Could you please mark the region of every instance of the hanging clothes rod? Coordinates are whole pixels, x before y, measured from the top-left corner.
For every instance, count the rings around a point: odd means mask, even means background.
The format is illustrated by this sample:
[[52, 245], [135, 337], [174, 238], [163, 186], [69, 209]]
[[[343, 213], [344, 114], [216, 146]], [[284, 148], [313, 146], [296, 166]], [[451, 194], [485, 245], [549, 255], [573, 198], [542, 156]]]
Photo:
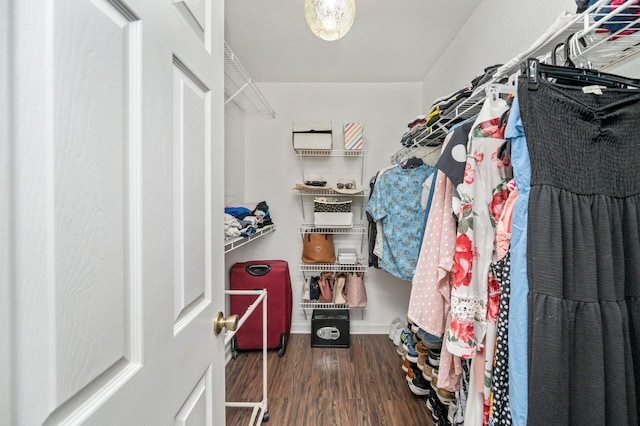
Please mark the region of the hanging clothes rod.
[[[589, 7], [585, 12], [578, 14], [566, 12], [560, 15], [545, 32], [528, 48], [497, 69], [496, 73], [484, 84], [476, 88], [472, 95], [445, 112], [438, 122], [441, 130], [447, 129], [454, 120], [466, 119], [478, 113], [490, 87], [511, 91], [509, 87], [515, 84], [514, 78], [519, 72], [520, 64], [528, 58], [537, 58], [542, 62], [563, 64], [569, 59], [579, 68], [593, 68], [603, 70], [622, 63], [630, 59], [640, 52], [640, 5], [638, 0], [626, 0], [623, 4], [612, 6], [612, 0], [599, 0]], [[412, 153], [419, 147], [418, 142], [413, 145], [402, 148], [390, 157], [392, 164]], [[423, 142], [432, 138], [442, 137], [439, 133], [429, 129], [419, 141]], [[508, 78], [507, 88], [501, 82]]]
[[261, 113], [270, 114], [275, 118], [276, 113], [259, 90], [238, 58], [229, 46], [225, 40], [224, 49], [224, 62], [225, 82], [224, 86], [226, 96], [225, 105], [232, 101], [238, 105], [243, 111], [251, 113]]

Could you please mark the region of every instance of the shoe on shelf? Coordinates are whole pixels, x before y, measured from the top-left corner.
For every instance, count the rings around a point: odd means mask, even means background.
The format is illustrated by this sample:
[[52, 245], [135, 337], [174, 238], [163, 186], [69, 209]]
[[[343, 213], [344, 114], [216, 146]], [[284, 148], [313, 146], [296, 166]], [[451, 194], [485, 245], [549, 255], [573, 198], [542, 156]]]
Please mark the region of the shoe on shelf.
[[406, 374], [410, 368], [410, 361], [405, 358], [403, 362], [402, 369]]
[[389, 339], [393, 341], [395, 333], [397, 328], [402, 328], [402, 321], [397, 317], [392, 320], [389, 331]]
[[447, 419], [447, 407], [442, 405], [436, 396], [433, 394], [427, 398], [427, 407], [431, 413], [431, 417], [433, 420], [433, 424], [439, 426], [447, 426], [451, 424]]
[[401, 344], [401, 338], [402, 334], [406, 327], [401, 324], [400, 324], [395, 328], [394, 333], [393, 342], [395, 346], [400, 346]]
[[426, 396], [431, 392], [431, 388], [429, 383], [423, 378], [422, 374], [415, 374], [413, 380], [409, 384], [410, 389], [415, 395], [422, 396]]
[[394, 330], [394, 334], [392, 339], [391, 339], [394, 345], [397, 346], [400, 344], [400, 336], [402, 329], [403, 328], [397, 328], [395, 329]]
[[[438, 366], [434, 366], [431, 361], [429, 357], [428, 356], [423, 369], [423, 374], [425, 377], [436, 377], [437, 379], [438, 371]], [[431, 378], [427, 380], [431, 381]]]
[[432, 421], [433, 424], [437, 426], [441, 426], [439, 422], [438, 416], [436, 413], [437, 408], [433, 407], [437, 407], [435, 402], [432, 401], [432, 398], [428, 398], [426, 404], [429, 411], [431, 415]]
[[442, 345], [442, 336], [436, 336], [425, 331], [424, 329], [420, 328], [416, 333], [417, 338], [422, 341], [425, 346], [429, 349], [439, 350]]
[[420, 372], [418, 369], [416, 364], [411, 362], [410, 361], [408, 370], [406, 376], [408, 382], [410, 383], [415, 377], [415, 376], [420, 374]]
[[401, 344], [406, 344], [411, 341], [413, 341], [412, 334], [409, 328], [406, 327], [402, 330], [401, 334], [400, 339]]
[[416, 364], [417, 366], [418, 358], [418, 353], [415, 347], [415, 343], [410, 338], [410, 341], [405, 344], [403, 344], [403, 349], [405, 352], [405, 357], [411, 362]]
[[405, 378], [409, 384], [412, 381], [415, 376], [415, 373], [412, 368], [408, 368], [407, 372], [406, 370]]
[[396, 351], [399, 355], [403, 355], [408, 351], [406, 350], [409, 350], [404, 347], [407, 342], [412, 340], [411, 333], [408, 328], [403, 328], [400, 334], [399, 343], [397, 346]]
[[436, 424], [440, 426], [450, 426], [450, 424], [447, 419], [448, 412], [448, 408], [446, 406], [442, 406], [436, 402], [436, 406], [438, 406], [438, 409], [436, 409], [436, 419], [434, 419], [434, 424]]
[[436, 393], [437, 396], [440, 401], [443, 405], [448, 405], [456, 401], [455, 395], [451, 392], [443, 388], [437, 388]]
[[435, 372], [435, 376], [437, 381], [437, 370], [434, 370], [432, 366], [431, 367], [427, 361], [424, 366], [422, 373], [422, 374], [426, 381], [432, 382], [432, 380], [434, 376], [434, 372]]
[[455, 413], [457, 409], [456, 403], [453, 401], [449, 403], [448, 409], [447, 420], [452, 424], [455, 416]]
[[439, 401], [444, 405], [448, 405], [451, 403], [456, 401], [455, 394], [443, 388], [438, 387], [437, 373], [432, 376], [431, 386], [437, 396]]
[[429, 395], [427, 398], [427, 407], [431, 414], [433, 420], [433, 424], [439, 426], [446, 426], [448, 425], [446, 409], [440, 403], [435, 395]]
[[423, 345], [424, 344], [420, 341], [416, 343], [415, 348], [418, 354], [418, 359], [417, 363], [420, 370], [423, 371], [425, 365], [427, 361], [429, 350]]
[[436, 351], [431, 349], [430, 348], [427, 360], [433, 367], [437, 367], [439, 366], [440, 358], [440, 351]]

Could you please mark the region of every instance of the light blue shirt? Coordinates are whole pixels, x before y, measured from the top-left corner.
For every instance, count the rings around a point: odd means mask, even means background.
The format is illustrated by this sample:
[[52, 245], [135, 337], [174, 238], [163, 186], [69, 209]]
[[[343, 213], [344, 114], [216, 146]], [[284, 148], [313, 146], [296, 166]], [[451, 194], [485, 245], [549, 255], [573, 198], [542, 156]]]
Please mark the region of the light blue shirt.
[[510, 111], [504, 138], [511, 139], [511, 158], [514, 176], [518, 190], [518, 197], [515, 204], [512, 219], [511, 256], [511, 294], [508, 321], [509, 400], [513, 426], [526, 426], [528, 413], [528, 293], [529, 289], [527, 275], [527, 224], [531, 174], [530, 159], [519, 108], [519, 103], [517, 95]]
[[404, 169], [398, 166], [386, 171], [377, 179], [366, 209], [376, 222], [382, 221], [383, 227], [383, 249], [380, 267], [389, 273], [403, 280], [412, 280], [418, 260], [422, 242], [426, 212], [421, 206], [422, 185], [428, 176], [435, 172], [435, 168], [423, 163], [420, 167]]

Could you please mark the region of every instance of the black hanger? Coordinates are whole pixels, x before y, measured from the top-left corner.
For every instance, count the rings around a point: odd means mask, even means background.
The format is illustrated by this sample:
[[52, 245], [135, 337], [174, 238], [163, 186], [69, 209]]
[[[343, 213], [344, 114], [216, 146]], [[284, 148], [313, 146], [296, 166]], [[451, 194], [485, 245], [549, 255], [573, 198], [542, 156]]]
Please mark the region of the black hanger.
[[537, 90], [540, 79], [554, 79], [554, 83], [576, 86], [599, 85], [609, 88], [636, 89], [640, 89], [640, 80], [633, 79], [613, 74], [606, 73], [596, 70], [552, 65], [540, 63], [538, 59], [534, 58], [529, 58], [521, 64], [521, 73], [527, 77], [527, 86], [529, 90]]
[[[551, 57], [551, 65], [557, 65], [558, 49], [563, 47], [563, 53], [565, 60], [564, 66], [569, 67], [575, 67], [575, 65], [571, 59], [570, 50], [570, 43], [572, 38], [575, 34], [571, 34], [566, 40], [565, 42], [560, 43], [555, 46], [552, 52]], [[580, 38], [579, 41], [584, 47], [586, 47], [586, 43], [583, 38]]]
[[401, 162], [401, 167], [404, 169], [411, 169], [416, 168], [420, 166], [424, 163], [422, 159], [414, 156], [415, 157], [412, 157], [408, 158]]

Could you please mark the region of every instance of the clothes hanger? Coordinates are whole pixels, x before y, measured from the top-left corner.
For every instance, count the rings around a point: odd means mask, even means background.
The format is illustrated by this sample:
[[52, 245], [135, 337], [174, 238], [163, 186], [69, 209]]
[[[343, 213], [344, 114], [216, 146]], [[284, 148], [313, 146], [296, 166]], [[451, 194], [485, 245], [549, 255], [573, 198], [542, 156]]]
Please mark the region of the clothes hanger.
[[538, 59], [534, 58], [529, 58], [521, 64], [522, 74], [526, 76], [528, 90], [537, 90], [540, 79], [551, 80], [557, 84], [576, 86], [600, 85], [606, 88], [640, 89], [640, 80], [633, 79], [613, 74], [605, 73], [594, 69], [567, 67], [540, 63]]
[[419, 160], [422, 159], [423, 163], [434, 167], [437, 162], [439, 158], [442, 145], [421, 145], [411, 152], [411, 154], [404, 159], [415, 157]]
[[416, 168], [424, 164], [423, 160], [420, 158], [414, 156], [412, 157], [407, 158], [401, 162], [400, 166], [404, 169], [411, 169]]
[[505, 83], [501, 83], [495, 82], [490, 84], [486, 89], [487, 97], [489, 97], [492, 102], [496, 102], [500, 98], [508, 98], [516, 93], [517, 89], [513, 81], [508, 81]]
[[[570, 36], [568, 46], [569, 44], [569, 53], [566, 57], [573, 65], [578, 68], [582, 68], [593, 69], [592, 62], [583, 54], [581, 46], [585, 48], [587, 47], [586, 41], [582, 37], [578, 37], [574, 34], [575, 35]], [[574, 59], [579, 60], [578, 64], [575, 64]]]
[[[447, 129], [445, 125], [440, 124], [440, 118], [434, 122], [432, 126], [427, 128], [413, 138], [413, 146], [419, 146], [426, 145], [428, 146], [441, 145], [447, 133]], [[423, 143], [428, 140], [431, 140], [432, 142]]]

